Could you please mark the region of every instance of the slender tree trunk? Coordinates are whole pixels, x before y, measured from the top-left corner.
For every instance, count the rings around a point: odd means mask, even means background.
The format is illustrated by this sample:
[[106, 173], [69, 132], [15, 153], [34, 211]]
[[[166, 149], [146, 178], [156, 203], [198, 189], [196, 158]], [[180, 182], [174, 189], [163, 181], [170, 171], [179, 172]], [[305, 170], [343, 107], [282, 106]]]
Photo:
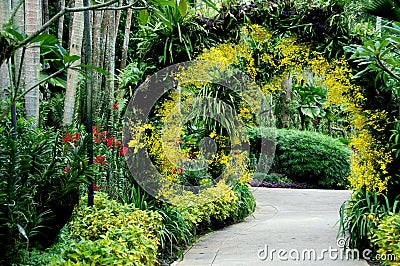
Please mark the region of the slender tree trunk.
[[290, 116], [287, 104], [291, 100], [292, 96], [292, 76], [293, 75], [289, 74], [287, 76], [282, 82], [281, 86], [283, 90], [283, 92], [281, 95], [281, 102], [282, 106], [281, 110], [282, 124], [283, 128], [288, 128], [290, 125]]
[[[108, 27], [110, 19], [109, 12], [104, 12], [104, 15], [101, 28], [100, 46], [99, 61], [100, 64], [98, 66], [108, 71], [109, 69], [108, 59], [107, 52], [109, 40], [108, 37]], [[107, 100], [103, 98], [107, 89], [106, 87], [107, 82], [103, 75], [99, 81], [99, 85], [93, 92], [93, 97], [96, 102], [96, 106], [95, 113], [98, 117], [102, 116], [100, 114], [103, 112], [106, 105], [103, 103]]]
[[[109, 36], [109, 54], [108, 52], [109, 58], [109, 73], [110, 75], [108, 88], [109, 86], [109, 105], [108, 107], [110, 111], [112, 110], [115, 99], [114, 100], [115, 88], [115, 59], [116, 61], [115, 54], [116, 36], [118, 26], [117, 23], [117, 19], [116, 12], [112, 10], [108, 12], [110, 12], [110, 17], [109, 32], [108, 30]], [[115, 112], [111, 112], [110, 121], [112, 125], [114, 121], [114, 117], [113, 113]]]
[[[88, 149], [89, 165], [93, 163], [93, 133], [92, 129], [93, 125], [92, 110], [92, 84], [89, 80], [86, 84], [86, 93], [87, 97], [86, 104], [86, 130], [88, 134], [90, 134], [91, 138], [88, 144]], [[91, 50], [92, 46], [91, 33], [90, 12], [85, 10], [84, 17], [84, 45], [83, 60], [85, 64], [90, 65], [92, 64], [92, 52]], [[88, 206], [94, 206], [94, 181], [92, 177], [89, 177], [88, 194]], [[87, 76], [91, 77], [92, 73], [91, 69], [86, 69]], [[84, 6], [89, 6], [89, 0], [84, 0]]]
[[[5, 105], [8, 94], [7, 96], [7, 89], [10, 85], [9, 75], [8, 68], [8, 63], [6, 62], [0, 66], [0, 106], [4, 103]], [[2, 1], [0, 4], [0, 31], [4, 30], [3, 29], [3, 23], [4, 23], [9, 19], [9, 15], [11, 8], [11, 3], [8, 1]]]
[[[21, 64], [22, 50], [23, 49], [18, 49], [15, 53], [13, 57], [14, 57], [14, 67], [13, 84], [18, 87], [13, 88], [14, 91], [11, 93], [16, 93], [25, 82], [24, 68], [23, 67], [20, 69]], [[22, 33], [26, 31], [25, 28], [25, 6], [23, 2], [21, 6], [20, 4], [20, 0], [12, 0], [12, 7], [10, 8], [15, 9], [18, 5], [19, 7], [15, 15], [12, 19], [13, 25], [15, 25], [16, 26], [18, 31]], [[18, 78], [20, 81], [20, 83], [17, 82]], [[18, 76], [21, 75], [21, 77]]]
[[[40, 77], [40, 47], [27, 47], [24, 60], [25, 76], [25, 90], [31, 87], [39, 81]], [[26, 34], [29, 35], [33, 33], [38, 29], [41, 24], [42, 20], [42, 13], [41, 0], [25, 0], [26, 28]], [[36, 88], [27, 93], [25, 97], [25, 102], [26, 114], [27, 118], [34, 118], [37, 125], [39, 118], [39, 92], [39, 87]]]
[[126, 22], [124, 34], [124, 39], [123, 43], [121, 61], [120, 70], [122, 70], [126, 67], [129, 44], [130, 36], [131, 29], [130, 31], [132, 18], [133, 11], [132, 9], [128, 9], [127, 12]]
[[[101, 34], [102, 29], [102, 25], [104, 18], [105, 11], [97, 11], [93, 13], [93, 19], [92, 42], [92, 64], [102, 68], [102, 61], [101, 57], [102, 45], [102, 40], [105, 36]], [[93, 111], [97, 114], [98, 106], [98, 91], [100, 90], [102, 81], [100, 74], [95, 71], [94, 70], [92, 78], [92, 103]]]
[[[61, 45], [62, 43], [63, 36], [64, 24], [64, 16], [61, 16], [58, 21], [58, 26], [57, 37], [60, 43]], [[63, 9], [65, 6], [65, 0], [59, 0], [59, 10]]]
[[[42, 4], [43, 6], [43, 17], [42, 24], [45, 24], [49, 19], [49, 4], [48, 0], [43, 0]], [[47, 28], [45, 32], [45, 33], [49, 33], [49, 28]]]
[[[64, 104], [63, 124], [67, 125], [72, 123], [74, 114], [76, 98], [76, 92], [79, 80], [79, 73], [72, 69], [67, 69], [67, 77], [66, 92]], [[70, 55], [76, 55], [81, 56], [82, 43], [84, 26], [84, 16], [83, 12], [77, 12], [74, 16], [72, 23], [72, 27], [70, 43]], [[83, 6], [83, 0], [75, 0], [75, 7]], [[75, 66], [80, 64], [80, 59], [74, 62]]]

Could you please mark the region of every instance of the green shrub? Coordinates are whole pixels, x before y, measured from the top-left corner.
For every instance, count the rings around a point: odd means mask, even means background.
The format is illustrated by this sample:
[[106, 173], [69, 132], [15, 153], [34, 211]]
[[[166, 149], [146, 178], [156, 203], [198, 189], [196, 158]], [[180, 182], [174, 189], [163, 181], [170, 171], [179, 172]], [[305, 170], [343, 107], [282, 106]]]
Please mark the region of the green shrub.
[[376, 251], [382, 259], [381, 262], [385, 265], [400, 265], [400, 214], [394, 214], [392, 213], [385, 216], [380, 220], [378, 225], [376, 229], [372, 230], [371, 238], [371, 242], [376, 245], [377, 249]]
[[92, 207], [87, 207], [83, 199], [79, 207], [75, 209], [72, 220], [69, 224], [71, 237], [77, 241], [63, 251], [63, 259], [56, 264], [86, 264], [107, 265], [111, 264], [126, 265], [153, 265], [158, 263], [157, 254], [162, 219], [158, 212], [138, 210], [131, 205], [124, 205], [112, 200], [108, 199], [106, 194], [102, 193], [97, 193], [95, 199], [95, 205]]
[[[282, 174], [294, 181], [306, 183], [314, 187], [327, 188], [341, 188], [345, 187], [347, 183], [346, 178], [349, 174], [351, 149], [342, 144], [341, 142], [328, 136], [314, 132], [293, 130], [277, 129], [276, 146], [274, 161], [270, 172]], [[249, 134], [251, 146], [251, 151], [256, 158], [260, 148], [260, 130], [249, 129]]]
[[233, 190], [238, 199], [236, 202], [237, 207], [236, 210], [233, 220], [235, 222], [239, 222], [254, 212], [256, 206], [256, 202], [254, 197], [250, 190], [248, 185], [239, 183], [237, 183], [233, 188]]

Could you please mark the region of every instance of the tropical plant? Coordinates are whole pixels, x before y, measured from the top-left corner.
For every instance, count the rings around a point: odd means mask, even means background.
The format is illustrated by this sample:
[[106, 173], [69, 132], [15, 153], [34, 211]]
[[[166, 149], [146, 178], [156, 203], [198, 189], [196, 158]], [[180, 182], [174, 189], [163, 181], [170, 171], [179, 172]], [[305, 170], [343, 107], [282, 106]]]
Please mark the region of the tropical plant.
[[396, 0], [373, 0], [371, 1], [365, 2], [364, 7], [365, 11], [373, 15], [389, 19], [390, 20], [396, 21], [400, 21], [400, 1]]
[[196, 22], [194, 13], [188, 1], [184, 0], [174, 0], [168, 1], [154, 0], [150, 2], [149, 10], [142, 10], [139, 15], [139, 20], [141, 28], [134, 40], [138, 46], [138, 50], [140, 54], [140, 58], [154, 58], [155, 64], [159, 66], [164, 66], [168, 64], [181, 62], [193, 59], [194, 52], [198, 51], [207, 46], [210, 39], [206, 38], [207, 34], [206, 30]]
[[[346, 238], [348, 247], [362, 249], [371, 248], [370, 235], [377, 227], [381, 223], [381, 219], [391, 213], [397, 213], [399, 210], [399, 201], [391, 201], [384, 195], [378, 195], [373, 192], [356, 191], [352, 195], [350, 199], [342, 204], [340, 211], [340, 222], [339, 235]], [[380, 227], [383, 228], [385, 224]]]
[[31, 247], [46, 247], [52, 244], [60, 230], [69, 219], [73, 209], [79, 198], [79, 188], [82, 183], [87, 183], [92, 168], [86, 164], [86, 149], [89, 138], [79, 136], [72, 145], [65, 146], [62, 142], [59, 134], [43, 131], [34, 128], [32, 124], [22, 118], [17, 121], [19, 131], [15, 132], [10, 121], [3, 125], [0, 141], [1, 145], [0, 167], [1, 185], [0, 228], [1, 246], [2, 250], [0, 259], [5, 263], [16, 262], [21, 258], [17, 255], [22, 251]]
[[384, 265], [397, 265], [400, 261], [399, 255], [400, 253], [400, 214], [396, 213], [388, 212], [379, 222], [378, 226], [374, 229], [372, 231], [370, 238], [373, 245], [377, 247], [376, 253], [379, 254], [380, 262]]

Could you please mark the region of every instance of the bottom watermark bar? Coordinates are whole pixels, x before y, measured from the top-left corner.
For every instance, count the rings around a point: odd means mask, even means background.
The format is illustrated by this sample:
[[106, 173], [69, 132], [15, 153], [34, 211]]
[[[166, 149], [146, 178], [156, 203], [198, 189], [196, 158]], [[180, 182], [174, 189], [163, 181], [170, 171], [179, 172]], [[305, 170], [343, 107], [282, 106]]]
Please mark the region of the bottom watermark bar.
[[276, 260], [283, 261], [314, 261], [333, 260], [331, 261], [343, 260], [352, 261], [361, 259], [371, 261], [396, 261], [398, 255], [394, 254], [387, 254], [383, 255], [375, 254], [369, 249], [365, 249], [361, 251], [357, 249], [344, 248], [342, 239], [338, 239], [338, 247], [334, 247], [330, 246], [327, 248], [318, 250], [314, 249], [301, 249], [303, 250], [295, 249], [279, 249], [271, 248], [266, 244], [263, 249], [259, 249], [257, 253], [258, 260], [267, 261], [272, 261]]

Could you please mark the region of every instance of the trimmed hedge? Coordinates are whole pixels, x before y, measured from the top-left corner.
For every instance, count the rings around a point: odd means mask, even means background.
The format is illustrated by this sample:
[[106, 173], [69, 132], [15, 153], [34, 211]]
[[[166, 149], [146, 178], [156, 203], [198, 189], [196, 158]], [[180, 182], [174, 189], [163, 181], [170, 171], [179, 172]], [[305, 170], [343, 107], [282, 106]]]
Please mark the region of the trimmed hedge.
[[[276, 148], [274, 161], [270, 172], [283, 174], [295, 182], [306, 183], [311, 187], [318, 188], [344, 188], [347, 184], [346, 179], [350, 171], [350, 161], [351, 149], [337, 140], [325, 135], [316, 132], [281, 129], [276, 129]], [[258, 158], [256, 153], [261, 137], [260, 137], [262, 130], [249, 129], [250, 135], [251, 151], [256, 154], [252, 156]]]

